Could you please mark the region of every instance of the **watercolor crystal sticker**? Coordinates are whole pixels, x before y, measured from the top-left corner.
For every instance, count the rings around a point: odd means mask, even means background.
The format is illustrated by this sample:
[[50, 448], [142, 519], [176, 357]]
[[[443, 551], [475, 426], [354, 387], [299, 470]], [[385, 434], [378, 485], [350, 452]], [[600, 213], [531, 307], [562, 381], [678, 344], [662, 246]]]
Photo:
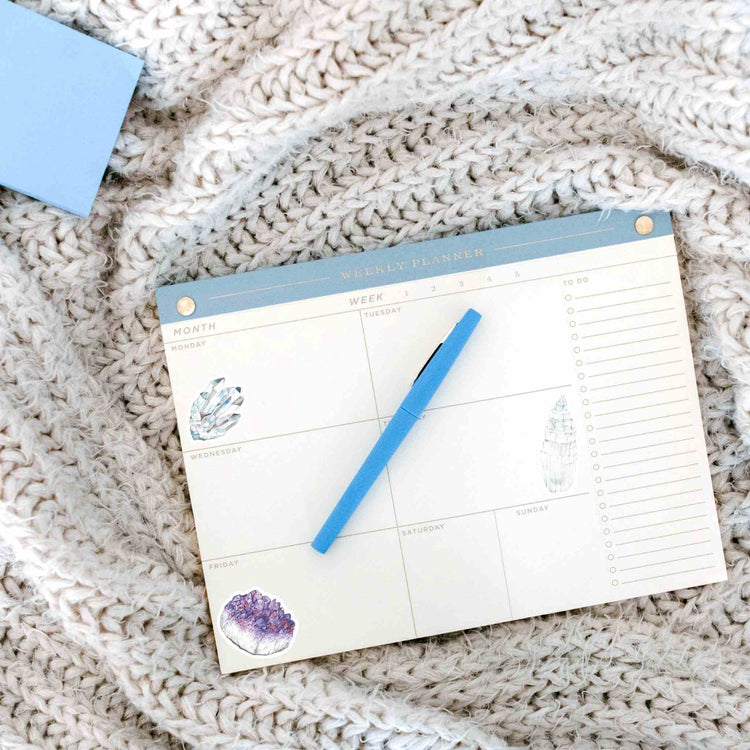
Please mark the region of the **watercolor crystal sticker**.
[[577, 456], [576, 436], [575, 427], [565, 396], [561, 395], [550, 412], [545, 430], [545, 435], [541, 451], [541, 458], [544, 480], [548, 490], [552, 492], [562, 492], [568, 490], [573, 484], [576, 472]]
[[225, 378], [218, 378], [209, 382], [205, 390], [196, 398], [191, 407], [189, 424], [192, 439], [205, 441], [215, 439], [222, 436], [240, 421], [240, 414], [236, 413], [236, 409], [240, 407], [244, 401], [240, 387], [222, 387], [225, 382]]
[[220, 627], [225, 636], [239, 648], [253, 655], [270, 655], [288, 648], [292, 641], [295, 629], [295, 623], [290, 614], [285, 611], [279, 601], [263, 594], [258, 590], [253, 590], [248, 593], [235, 595], [225, 606], [220, 617]]

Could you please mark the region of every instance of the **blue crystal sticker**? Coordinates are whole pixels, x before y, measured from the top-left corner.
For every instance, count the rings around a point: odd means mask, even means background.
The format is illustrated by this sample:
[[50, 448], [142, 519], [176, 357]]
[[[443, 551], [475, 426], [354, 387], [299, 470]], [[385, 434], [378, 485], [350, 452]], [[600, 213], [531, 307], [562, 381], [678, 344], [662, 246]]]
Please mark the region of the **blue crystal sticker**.
[[241, 417], [236, 411], [244, 401], [240, 387], [223, 387], [226, 378], [221, 377], [211, 381], [207, 384], [206, 388], [194, 401], [191, 407], [189, 424], [191, 437], [195, 440], [207, 441], [221, 437], [237, 424]]

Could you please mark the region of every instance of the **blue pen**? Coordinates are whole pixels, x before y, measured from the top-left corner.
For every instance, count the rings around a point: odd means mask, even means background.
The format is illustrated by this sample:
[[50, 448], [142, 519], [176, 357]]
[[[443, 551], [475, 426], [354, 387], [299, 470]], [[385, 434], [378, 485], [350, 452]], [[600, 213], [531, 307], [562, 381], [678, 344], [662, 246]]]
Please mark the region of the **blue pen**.
[[482, 316], [470, 308], [439, 345], [418, 374], [410, 390], [360, 468], [313, 541], [311, 546], [318, 552], [325, 553], [332, 544], [418, 419], [454, 364]]

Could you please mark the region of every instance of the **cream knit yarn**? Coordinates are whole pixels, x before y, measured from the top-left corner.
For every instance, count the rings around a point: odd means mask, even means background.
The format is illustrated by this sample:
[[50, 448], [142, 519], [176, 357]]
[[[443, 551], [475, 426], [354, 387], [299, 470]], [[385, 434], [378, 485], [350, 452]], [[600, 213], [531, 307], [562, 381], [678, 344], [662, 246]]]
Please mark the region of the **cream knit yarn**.
[[[750, 748], [750, 508], [750, 101], [750, 6], [741, 0], [543, 0], [23, 0], [26, 5], [145, 58], [146, 68], [90, 219], [84, 220], [0, 189], [0, 533], [6, 546], [0, 556], [0, 747], [163, 748], [183, 747], [396, 748], [501, 747]], [[218, 673], [153, 296], [156, 285], [612, 207], [672, 210], [680, 249], [708, 446], [729, 574], [727, 583], [226, 677]]]

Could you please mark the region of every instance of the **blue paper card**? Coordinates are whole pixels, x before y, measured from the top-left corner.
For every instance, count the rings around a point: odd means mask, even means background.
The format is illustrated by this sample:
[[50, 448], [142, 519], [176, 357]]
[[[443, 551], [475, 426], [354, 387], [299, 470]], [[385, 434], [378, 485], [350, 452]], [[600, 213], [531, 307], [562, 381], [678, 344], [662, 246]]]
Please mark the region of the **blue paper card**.
[[0, 1], [0, 184], [81, 216], [88, 216], [143, 65], [141, 60], [8, 1]]

